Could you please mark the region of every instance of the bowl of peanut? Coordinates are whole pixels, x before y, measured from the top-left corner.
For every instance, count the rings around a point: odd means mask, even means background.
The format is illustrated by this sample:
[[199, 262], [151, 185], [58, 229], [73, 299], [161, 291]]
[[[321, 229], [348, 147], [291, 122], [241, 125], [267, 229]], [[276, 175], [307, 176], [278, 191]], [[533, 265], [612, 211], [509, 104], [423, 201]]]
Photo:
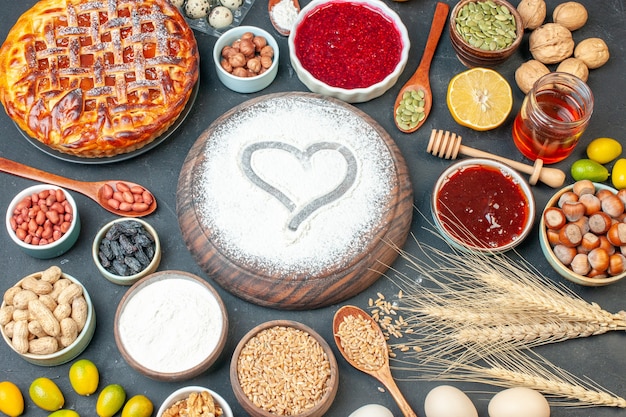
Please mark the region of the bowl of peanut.
[[75, 278], [61, 271], [59, 267], [53, 266], [43, 271], [30, 274], [5, 291], [0, 311], [0, 331], [4, 340], [11, 349], [25, 360], [33, 364], [43, 366], [56, 366], [70, 361], [82, 353], [91, 341], [96, 325], [95, 311], [89, 295], [84, 286]]
[[272, 417], [278, 415], [287, 415], [303, 417], [321, 417], [327, 412], [334, 400], [338, 389], [339, 379], [337, 362], [331, 349], [326, 341], [311, 328], [299, 322], [288, 320], [273, 320], [261, 324], [250, 330], [238, 344], [233, 354], [230, 367], [230, 381], [236, 398], [245, 411], [253, 417]]
[[214, 391], [204, 387], [198, 386], [187, 386], [176, 390], [165, 399], [157, 412], [156, 417], [179, 417], [196, 415], [200, 416], [205, 415], [212, 415], [215, 417], [233, 417], [233, 413], [231, 407], [223, 397]]
[[581, 180], [558, 191], [547, 203], [541, 218], [539, 231], [541, 248], [548, 262], [563, 277], [582, 286], [605, 286], [621, 280], [626, 277], [626, 227], [625, 218], [626, 190], [618, 191], [606, 185], [585, 180]]
[[48, 259], [57, 257], [68, 251], [75, 243], [80, 233], [81, 225], [76, 203], [70, 193], [61, 188], [51, 185], [41, 184], [26, 188], [16, 195], [9, 204], [6, 215], [6, 225], [9, 236], [24, 252], [33, 257], [41, 259]]
[[266, 31], [258, 27], [246, 26], [238, 26], [227, 31], [219, 37], [214, 46], [213, 56], [218, 78], [227, 88], [240, 93], [251, 93], [259, 91], [269, 86], [277, 76], [279, 59], [279, 48], [275, 39]]

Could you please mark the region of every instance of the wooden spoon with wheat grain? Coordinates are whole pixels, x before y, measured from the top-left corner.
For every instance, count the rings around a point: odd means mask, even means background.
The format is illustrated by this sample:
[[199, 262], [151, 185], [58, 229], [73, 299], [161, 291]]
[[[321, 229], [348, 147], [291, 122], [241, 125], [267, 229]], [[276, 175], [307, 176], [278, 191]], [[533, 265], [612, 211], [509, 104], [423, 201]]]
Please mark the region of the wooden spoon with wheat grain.
[[364, 311], [357, 307], [348, 305], [340, 308], [336, 313], [333, 320], [333, 333], [337, 348], [350, 365], [361, 371], [374, 377], [384, 385], [394, 398], [405, 417], [417, 417], [416, 413], [413, 411], [396, 384], [391, 373], [389, 362], [388, 347], [381, 329], [375, 321]]

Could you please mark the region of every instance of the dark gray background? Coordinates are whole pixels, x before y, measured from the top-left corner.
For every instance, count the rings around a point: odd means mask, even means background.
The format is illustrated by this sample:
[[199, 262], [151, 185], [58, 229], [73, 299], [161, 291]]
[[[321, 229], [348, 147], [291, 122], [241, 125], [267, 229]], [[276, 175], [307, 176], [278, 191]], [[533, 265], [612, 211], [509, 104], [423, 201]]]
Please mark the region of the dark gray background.
[[[368, 403], [382, 403], [399, 416], [400, 412], [388, 393], [379, 391], [380, 384], [372, 378], [352, 369], [338, 353], [332, 341], [331, 320], [340, 304], [312, 311], [293, 312], [268, 309], [245, 302], [218, 287], [229, 312], [231, 326], [223, 360], [212, 370], [190, 381], [171, 383], [153, 381], [137, 373], [122, 358], [113, 340], [113, 319], [116, 307], [127, 288], [110, 283], [99, 275], [90, 256], [91, 242], [98, 228], [115, 217], [84, 196], [73, 193], [79, 208], [83, 228], [76, 246], [58, 259], [41, 261], [23, 254], [10, 240], [5, 230], [0, 233], [0, 290], [4, 291], [25, 275], [55, 265], [81, 280], [93, 298], [97, 315], [97, 328], [93, 340], [81, 357], [93, 360], [101, 371], [101, 387], [111, 383], [121, 383], [130, 395], [145, 394], [155, 403], [155, 411], [168, 394], [179, 387], [190, 384], [207, 386], [223, 395], [230, 403], [236, 416], [246, 415], [233, 396], [228, 375], [231, 354], [241, 337], [256, 324], [273, 319], [294, 319], [313, 327], [331, 344], [337, 356], [340, 375], [340, 389], [328, 415], [341, 417]], [[139, 182], [154, 192], [159, 204], [158, 211], [147, 219], [162, 236], [163, 256], [159, 270], [178, 269], [197, 274], [210, 280], [195, 263], [183, 242], [177, 222], [175, 199], [178, 175], [187, 152], [201, 132], [214, 120], [229, 109], [249, 99], [271, 93], [289, 91], [307, 91], [290, 66], [286, 38], [278, 36], [269, 23], [266, 1], [258, 0], [242, 23], [263, 27], [277, 36], [281, 52], [278, 76], [272, 85], [259, 93], [244, 95], [229, 91], [217, 80], [211, 54], [216, 38], [196, 31], [201, 57], [201, 83], [198, 98], [186, 121], [170, 139], [149, 152], [130, 160], [106, 165], [83, 165], [58, 160], [41, 152], [25, 140], [4, 112], [0, 112], [0, 155], [58, 174], [82, 180], [123, 179]], [[408, 29], [412, 44], [408, 64], [397, 85], [381, 97], [356, 106], [377, 120], [396, 141], [408, 163], [414, 187], [415, 206], [430, 219], [429, 197], [436, 178], [450, 163], [424, 153], [431, 129], [447, 129], [462, 135], [464, 144], [526, 162], [513, 145], [510, 132], [514, 116], [524, 97], [515, 84], [514, 72], [518, 65], [529, 58], [527, 36], [518, 52], [497, 70], [510, 81], [514, 96], [514, 109], [506, 123], [494, 130], [482, 133], [460, 127], [452, 119], [444, 102], [449, 79], [466, 68], [456, 58], [445, 31], [433, 61], [431, 76], [434, 101], [432, 113], [422, 128], [410, 136], [400, 133], [393, 124], [392, 107], [398, 90], [416, 68], [421, 57], [435, 5], [435, 1], [411, 0], [404, 3], [385, 2], [400, 14]], [[579, 146], [571, 157], [557, 166], [567, 171], [574, 160], [583, 157], [586, 144], [595, 137], [608, 136], [624, 141], [626, 137], [625, 106], [625, 4], [623, 0], [584, 1], [589, 11], [589, 19], [585, 27], [573, 33], [576, 42], [588, 37], [601, 37], [608, 43], [612, 57], [604, 67], [591, 71], [589, 83], [595, 95], [595, 112]], [[565, 342], [536, 350], [579, 377], [589, 377], [619, 395], [626, 396], [626, 340], [623, 334], [616, 333]], [[31, 380], [42, 375], [56, 380], [66, 396], [66, 406], [75, 409], [84, 416], [94, 415], [95, 398], [78, 397], [72, 390], [66, 377], [70, 364], [49, 368], [34, 366], [23, 361], [2, 343], [0, 347], [0, 379], [14, 381], [26, 396]], [[605, 288], [583, 288], [563, 280], [550, 267], [540, 252], [536, 225], [532, 234], [519, 248], [521, 254], [549, 277], [565, 285], [590, 302], [596, 302], [608, 311], [617, 312], [625, 307], [626, 281]], [[418, 415], [423, 415], [423, 401], [429, 390], [440, 383], [398, 381], [401, 389]], [[0, 23], [0, 39], [4, 39], [12, 24], [34, 1], [3, 1]], [[12, 196], [33, 182], [5, 174], [0, 174], [0, 207], [3, 214]], [[498, 388], [484, 385], [454, 384], [468, 392], [482, 416], [487, 416], [487, 402]], [[623, 415], [624, 410], [605, 408], [552, 409], [552, 416], [588, 416], [603, 417]], [[391, 295], [397, 290], [387, 278], [381, 278], [367, 291], [345, 302], [366, 308], [368, 299], [378, 292]], [[423, 229], [429, 223], [416, 211], [411, 229], [419, 241], [443, 248], [441, 242]], [[554, 190], [541, 185], [534, 188], [539, 213]], [[47, 416], [27, 398], [26, 416]], [[548, 17], [560, 1], [548, 0]], [[393, 267], [409, 271], [400, 259]], [[398, 380], [414, 374], [394, 372]], [[416, 254], [413, 241], [405, 247]]]

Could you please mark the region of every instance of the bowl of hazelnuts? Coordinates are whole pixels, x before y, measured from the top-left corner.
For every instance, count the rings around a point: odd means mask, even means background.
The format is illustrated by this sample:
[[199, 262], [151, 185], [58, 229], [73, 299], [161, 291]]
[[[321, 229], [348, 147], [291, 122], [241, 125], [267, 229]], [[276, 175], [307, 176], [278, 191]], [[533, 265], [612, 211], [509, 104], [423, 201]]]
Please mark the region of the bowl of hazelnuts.
[[240, 26], [229, 30], [219, 37], [214, 47], [213, 56], [218, 77], [227, 88], [240, 93], [251, 93], [259, 91], [270, 85], [275, 78], [278, 71], [279, 49], [277, 42], [268, 32], [258, 27], [246, 26]]

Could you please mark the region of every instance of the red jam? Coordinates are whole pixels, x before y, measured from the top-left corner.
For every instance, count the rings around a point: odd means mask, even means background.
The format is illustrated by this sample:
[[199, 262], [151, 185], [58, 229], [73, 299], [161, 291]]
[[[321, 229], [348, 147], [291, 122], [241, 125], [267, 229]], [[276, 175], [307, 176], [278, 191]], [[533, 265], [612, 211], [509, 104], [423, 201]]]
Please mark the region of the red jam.
[[476, 248], [489, 249], [495, 249], [511, 243], [520, 236], [529, 217], [529, 203], [520, 186], [513, 179], [496, 168], [476, 165], [464, 168], [451, 175], [441, 188], [437, 197], [436, 207], [441, 222], [446, 230], [458, 240]]
[[299, 23], [294, 40], [296, 55], [304, 68], [317, 79], [331, 86], [348, 89], [369, 87], [381, 81], [394, 70], [399, 62], [403, 44], [400, 33], [393, 21], [376, 8], [365, 4], [346, 1], [338, 2], [331, 1], [314, 9]]

